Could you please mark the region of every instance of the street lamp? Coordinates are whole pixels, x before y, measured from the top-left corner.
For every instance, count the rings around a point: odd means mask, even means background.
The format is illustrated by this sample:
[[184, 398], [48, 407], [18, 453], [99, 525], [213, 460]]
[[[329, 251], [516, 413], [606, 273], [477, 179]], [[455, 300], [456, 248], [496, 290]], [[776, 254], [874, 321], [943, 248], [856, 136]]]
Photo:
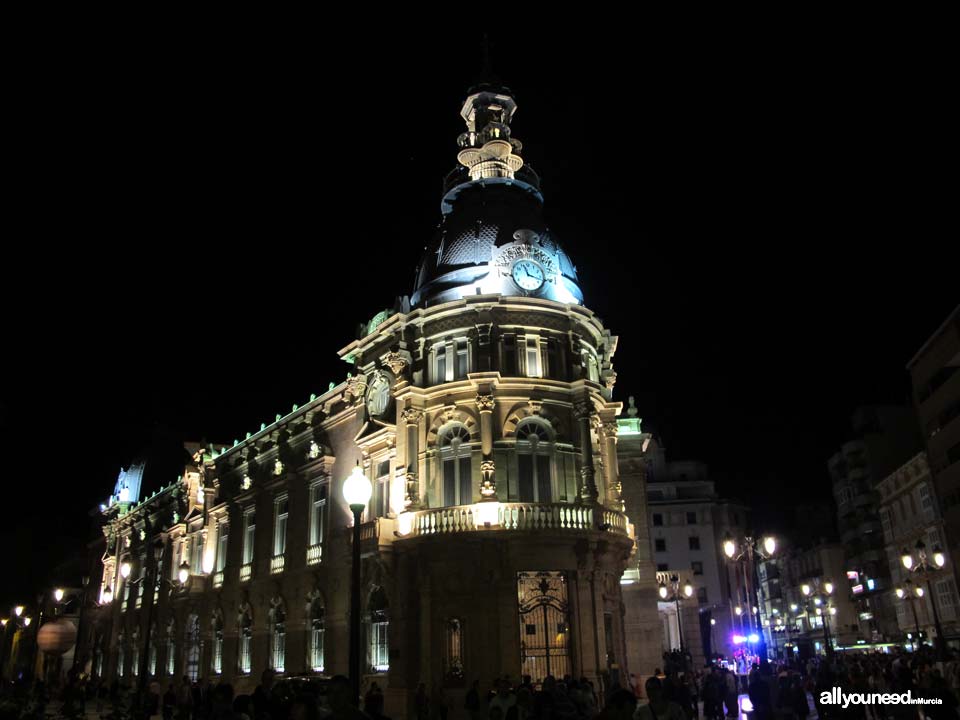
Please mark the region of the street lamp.
[[[659, 585], [659, 594], [662, 599], [666, 601], [674, 601], [676, 608], [680, 649], [681, 653], [685, 655], [685, 648], [683, 638], [680, 603], [682, 597], [689, 598], [693, 595], [694, 591], [693, 585], [688, 581], [684, 582], [681, 589], [680, 581], [678, 575], [674, 574], [669, 579], [670, 586], [661, 581]], [[672, 588], [672, 597], [668, 597], [671, 593]]]
[[360, 557], [361, 543], [360, 530], [361, 516], [372, 495], [372, 486], [370, 480], [365, 475], [358, 462], [343, 484], [343, 496], [353, 514], [351, 594], [349, 664], [352, 702], [359, 707], [361, 663], [360, 658], [361, 624], [360, 614], [361, 610], [361, 561]]
[[[816, 592], [807, 581], [801, 585], [801, 593], [806, 597], [811, 598], [816, 610], [816, 615], [821, 618], [823, 628], [825, 652], [828, 656], [832, 655], [832, 645], [830, 641], [829, 630], [829, 617], [836, 615], [836, 608], [830, 605], [830, 595], [831, 597], [836, 586], [828, 579], [822, 581], [818, 579], [814, 581], [817, 587], [823, 590], [823, 594]], [[823, 605], [827, 605], [827, 612], [823, 613]]]
[[759, 566], [759, 560], [770, 560], [777, 550], [777, 542], [774, 536], [768, 535], [759, 538], [747, 535], [739, 542], [727, 532], [722, 543], [723, 552], [729, 561], [736, 564], [742, 561], [746, 562], [751, 574], [750, 584], [752, 588], [754, 612], [757, 617], [753, 624], [759, 636], [758, 653], [762, 661], [768, 661], [766, 644], [760, 620], [759, 609], [760, 605], [758, 588]]
[[20, 605], [19, 605], [14, 608], [14, 612], [17, 617], [20, 617], [24, 611], [24, 606]]
[[[917, 557], [916, 561], [910, 552], [904, 547], [901, 556], [901, 562], [908, 573], [916, 573], [926, 579], [927, 589], [930, 594], [930, 602], [933, 613], [936, 635], [936, 644], [938, 655], [941, 660], [946, 660], [946, 646], [937, 606], [936, 596], [932, 587], [932, 575], [936, 574], [945, 566], [946, 558], [939, 545], [935, 545], [931, 556], [927, 556], [925, 544], [921, 538], [915, 545]], [[916, 588], [919, 592], [916, 597], [922, 597], [922, 587], [918, 584]]]
[[54, 592], [54, 597], [56, 602], [59, 603], [63, 600], [64, 592], [62, 588], [56, 588]]
[[132, 571], [132, 566], [130, 560], [125, 558], [121, 563], [120, 568], [120, 574], [124, 580], [128, 579]]
[[184, 560], [179, 567], [178, 572], [178, 579], [181, 585], [185, 585], [189, 577], [189, 567], [188, 563]]

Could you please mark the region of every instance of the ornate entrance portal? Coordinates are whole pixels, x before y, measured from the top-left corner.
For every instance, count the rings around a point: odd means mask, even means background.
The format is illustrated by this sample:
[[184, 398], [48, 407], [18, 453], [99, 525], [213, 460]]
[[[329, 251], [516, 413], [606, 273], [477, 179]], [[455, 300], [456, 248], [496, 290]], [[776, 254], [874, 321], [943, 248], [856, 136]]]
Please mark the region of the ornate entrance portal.
[[566, 577], [560, 572], [520, 572], [518, 576], [518, 584], [521, 662], [522, 673], [530, 676], [534, 682], [540, 682], [549, 675], [559, 678], [572, 673], [569, 650], [568, 594]]

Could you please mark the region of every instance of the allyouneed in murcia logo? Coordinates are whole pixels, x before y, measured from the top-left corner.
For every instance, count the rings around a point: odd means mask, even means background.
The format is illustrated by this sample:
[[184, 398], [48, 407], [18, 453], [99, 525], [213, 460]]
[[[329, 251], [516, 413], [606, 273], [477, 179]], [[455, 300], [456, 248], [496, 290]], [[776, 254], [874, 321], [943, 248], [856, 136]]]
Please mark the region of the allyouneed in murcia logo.
[[820, 694], [820, 703], [826, 705], [838, 705], [845, 709], [852, 705], [889, 705], [902, 704], [925, 705], [942, 705], [942, 698], [913, 698], [911, 690], [904, 693], [843, 693], [840, 687], [833, 687], [831, 691], [825, 691]]

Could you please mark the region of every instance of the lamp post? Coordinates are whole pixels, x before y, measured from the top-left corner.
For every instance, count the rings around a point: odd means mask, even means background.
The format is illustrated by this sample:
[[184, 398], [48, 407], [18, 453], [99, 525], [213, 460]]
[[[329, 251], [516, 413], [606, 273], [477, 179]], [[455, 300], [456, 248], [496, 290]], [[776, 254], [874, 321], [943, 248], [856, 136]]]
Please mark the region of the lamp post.
[[[747, 535], [739, 541], [727, 532], [724, 538], [722, 546], [724, 553], [729, 561], [736, 564], [744, 561], [751, 574], [750, 583], [752, 587], [752, 604], [759, 610], [760, 606], [758, 589], [759, 561], [771, 559], [776, 551], [777, 543], [773, 536], [767, 535], [760, 538]], [[758, 612], [755, 624], [759, 637], [758, 653], [762, 662], [768, 661], [766, 644], [761, 623], [762, 618]]]
[[[915, 545], [917, 557], [916, 561], [910, 552], [904, 548], [901, 557], [902, 564], [908, 572], [917, 573], [926, 579], [927, 589], [930, 594], [930, 600], [937, 635], [936, 646], [939, 659], [943, 660], [947, 659], [946, 645], [940, 621], [935, 594], [932, 587], [932, 576], [940, 571], [946, 563], [946, 558], [939, 545], [934, 546], [932, 556], [927, 556], [925, 544], [921, 538]], [[923, 596], [921, 592], [918, 596]]]
[[[678, 633], [680, 648], [681, 653], [685, 655], [685, 646], [684, 646], [680, 604], [681, 598], [681, 590], [680, 581], [678, 575], [674, 574], [669, 579], [670, 587], [662, 581], [659, 585], [659, 592], [660, 598], [666, 601], [674, 601], [677, 615]], [[682, 590], [682, 594], [684, 598], [689, 598], [693, 595], [694, 589], [690, 581], [683, 583]], [[673, 596], [669, 598], [671, 587]]]
[[351, 592], [349, 659], [349, 671], [351, 687], [352, 702], [359, 707], [361, 664], [360, 655], [361, 633], [361, 596], [361, 538], [360, 534], [361, 516], [372, 495], [372, 485], [358, 463], [343, 483], [343, 497], [353, 513]]
[[[922, 598], [924, 591], [922, 587], [913, 583], [909, 577], [904, 583], [902, 587], [897, 587], [895, 590], [896, 597], [901, 600], [907, 598], [909, 602], [914, 620], [916, 637], [918, 642], [921, 638], [919, 621], [915, 603], [915, 597]], [[914, 643], [914, 648], [916, 651], [916, 646]]]
[[816, 578], [811, 581], [802, 583], [800, 589], [804, 597], [811, 599], [814, 605], [816, 616], [821, 617], [826, 655], [831, 656], [833, 651], [829, 631], [829, 617], [836, 614], [836, 608], [831, 605], [831, 597], [835, 588], [833, 581]]

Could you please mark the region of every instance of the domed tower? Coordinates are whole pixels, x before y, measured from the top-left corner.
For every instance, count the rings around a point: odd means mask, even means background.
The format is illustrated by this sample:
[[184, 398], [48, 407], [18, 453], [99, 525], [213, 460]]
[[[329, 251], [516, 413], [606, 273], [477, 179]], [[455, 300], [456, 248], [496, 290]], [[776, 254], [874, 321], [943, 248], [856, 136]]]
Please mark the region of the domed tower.
[[422, 257], [408, 309], [378, 314], [340, 355], [356, 366], [356, 398], [362, 398], [362, 425], [354, 439], [376, 490], [371, 517], [378, 516], [376, 561], [369, 555], [364, 575], [383, 590], [390, 613], [386, 675], [388, 706], [401, 713], [420, 682], [446, 686], [450, 697], [463, 692], [474, 679], [496, 676], [586, 676], [600, 686], [626, 669], [621, 578], [634, 546], [633, 529], [623, 511], [617, 465], [617, 420], [622, 405], [612, 401], [616, 338], [584, 304], [575, 266], [545, 222], [538, 177], [524, 161], [510, 125], [517, 106], [512, 94], [503, 87], [481, 86], [469, 93], [461, 111], [467, 129], [459, 138], [458, 167], [446, 177], [439, 229]]

